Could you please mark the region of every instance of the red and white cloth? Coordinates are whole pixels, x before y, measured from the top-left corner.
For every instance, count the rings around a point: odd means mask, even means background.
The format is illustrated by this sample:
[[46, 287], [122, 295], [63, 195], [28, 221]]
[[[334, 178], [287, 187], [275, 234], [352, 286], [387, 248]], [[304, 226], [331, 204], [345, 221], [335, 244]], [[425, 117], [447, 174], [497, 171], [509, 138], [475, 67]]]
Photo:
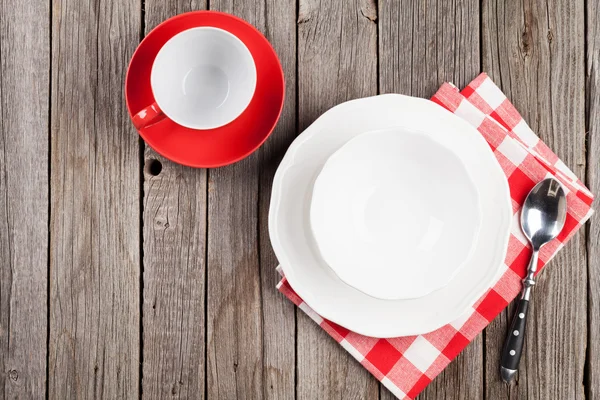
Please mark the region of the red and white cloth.
[[540, 254], [540, 267], [547, 263], [591, 216], [593, 195], [573, 173], [537, 136], [502, 92], [484, 72], [460, 92], [456, 87], [447, 83], [443, 84], [432, 100], [469, 122], [482, 134], [491, 147], [508, 180], [512, 200], [514, 219], [502, 276], [472, 307], [463, 317], [433, 332], [423, 335], [383, 339], [362, 336], [320, 317], [295, 293], [284, 277], [277, 288], [324, 329], [399, 399], [414, 399], [519, 293], [530, 255], [528, 244], [519, 227], [518, 220], [520, 207], [529, 191], [536, 183], [549, 176], [554, 176], [562, 183], [567, 193], [567, 204], [568, 212], [564, 228], [558, 238], [544, 246]]

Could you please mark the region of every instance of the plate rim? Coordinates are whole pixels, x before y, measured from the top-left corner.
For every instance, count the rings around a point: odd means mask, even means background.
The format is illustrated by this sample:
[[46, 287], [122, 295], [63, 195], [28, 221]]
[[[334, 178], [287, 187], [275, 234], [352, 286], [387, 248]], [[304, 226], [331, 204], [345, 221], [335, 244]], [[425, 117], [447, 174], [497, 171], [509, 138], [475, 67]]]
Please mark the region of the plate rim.
[[[321, 115], [295, 139], [288, 149], [277, 170], [273, 182], [271, 204], [269, 210], [269, 232], [274, 252], [280, 262], [283, 272], [291, 286], [309, 307], [324, 318], [362, 335], [384, 338], [423, 334], [437, 329], [448, 324], [464, 315], [501, 275], [510, 235], [513, 216], [508, 180], [487, 142], [484, 138], [471, 124], [437, 104], [425, 99], [397, 94], [386, 94], [353, 100], [338, 104]], [[443, 323], [434, 323], [430, 322], [417, 329], [404, 325], [392, 326], [388, 325], [375, 329], [371, 326], [357, 326], [355, 322], [342, 320], [323, 309], [310, 292], [297, 281], [289, 264], [290, 260], [278, 237], [276, 223], [282, 199], [282, 183], [287, 172], [296, 164], [297, 152], [303, 144], [310, 140], [319, 132], [323, 130], [323, 121], [328, 117], [348, 107], [362, 103], [383, 101], [393, 97], [400, 101], [420, 103], [437, 113], [444, 113], [446, 118], [452, 119], [463, 128], [474, 133], [473, 140], [478, 140], [481, 144], [485, 144], [489, 157], [493, 162], [492, 170], [501, 180], [502, 187], [497, 187], [498, 192], [503, 192], [505, 210], [501, 220], [504, 229], [498, 235], [498, 245], [495, 249], [498, 254], [494, 262], [495, 267], [494, 274], [485, 280], [486, 284], [481, 286], [472, 296], [460, 303], [450, 317], [445, 318]], [[315, 183], [313, 178], [310, 188]], [[503, 213], [499, 207], [498, 213]], [[343, 140], [348, 141], [352, 136]]]

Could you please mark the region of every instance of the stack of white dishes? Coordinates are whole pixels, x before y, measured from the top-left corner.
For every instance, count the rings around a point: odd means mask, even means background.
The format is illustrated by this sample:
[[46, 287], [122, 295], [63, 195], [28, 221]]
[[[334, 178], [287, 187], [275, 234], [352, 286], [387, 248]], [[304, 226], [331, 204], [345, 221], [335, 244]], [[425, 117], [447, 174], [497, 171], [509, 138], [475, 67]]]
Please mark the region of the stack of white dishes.
[[298, 137], [290, 147], [275, 176], [269, 219], [269, 227], [272, 244], [287, 280], [300, 297], [318, 314], [354, 332], [372, 337], [394, 337], [427, 333], [460, 318], [500, 276], [509, 237], [512, 213], [508, 184], [503, 172], [486, 141], [470, 124], [432, 102], [423, 99], [390, 94], [346, 102], [327, 111]]

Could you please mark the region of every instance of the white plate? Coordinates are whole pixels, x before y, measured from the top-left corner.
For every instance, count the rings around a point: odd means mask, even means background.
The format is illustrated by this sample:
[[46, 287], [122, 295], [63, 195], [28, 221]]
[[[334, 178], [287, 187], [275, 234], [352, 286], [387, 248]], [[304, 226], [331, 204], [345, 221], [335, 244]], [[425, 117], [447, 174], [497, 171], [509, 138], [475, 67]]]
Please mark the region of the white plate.
[[[488, 144], [470, 124], [428, 100], [390, 94], [346, 102], [327, 111], [300, 135], [290, 146], [275, 175], [269, 217], [269, 228], [272, 245], [290, 285], [316, 313], [359, 334], [377, 337], [390, 337], [420, 334], [432, 331], [462, 316], [497, 279], [503, 270], [503, 261], [508, 241], [512, 213], [507, 181]], [[423, 297], [409, 300], [383, 300], [369, 296], [343, 282], [320, 256], [311, 231], [309, 213], [314, 181], [326, 161], [334, 152], [351, 139], [361, 133], [394, 127], [427, 133], [444, 132], [440, 137], [442, 146], [460, 139], [467, 143], [468, 159], [461, 158], [465, 165], [478, 167], [469, 170], [479, 193], [481, 212], [481, 226], [476, 247], [470, 260], [448, 285]]]
[[447, 132], [436, 131], [428, 135], [421, 132], [393, 128], [361, 134], [346, 143], [327, 160], [314, 185], [310, 215], [312, 231], [323, 259], [344, 282], [373, 297], [392, 300], [418, 298], [444, 287], [467, 262], [473, 251], [480, 225], [480, 208], [477, 189], [461, 159], [470, 151], [462, 140], [451, 141], [448, 148], [434, 140]]

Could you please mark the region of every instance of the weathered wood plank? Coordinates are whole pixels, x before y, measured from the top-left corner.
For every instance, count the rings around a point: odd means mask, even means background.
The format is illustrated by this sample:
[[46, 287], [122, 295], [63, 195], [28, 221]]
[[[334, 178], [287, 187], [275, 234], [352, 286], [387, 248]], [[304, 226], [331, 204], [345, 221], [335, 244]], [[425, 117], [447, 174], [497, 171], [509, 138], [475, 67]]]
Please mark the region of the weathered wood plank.
[[258, 203], [260, 276], [262, 300], [263, 338], [263, 399], [282, 400], [295, 398], [295, 369], [296, 365], [295, 352], [296, 343], [295, 330], [296, 326], [294, 305], [276, 290], [276, 285], [281, 278], [275, 269], [278, 263], [271, 246], [268, 230], [268, 215], [273, 177], [281, 159], [297, 133], [296, 104], [296, 0], [265, 0], [266, 21], [265, 34], [280, 58], [285, 78], [285, 98], [284, 107], [278, 124], [271, 136], [259, 151], [260, 161]]
[[44, 398], [46, 389], [47, 333], [48, 215], [49, 110], [48, 106], [50, 50], [49, 35], [49, 3], [40, 1], [24, 2], [16, 0], [0, 1], [0, 398]]
[[479, 16], [479, 2], [474, 0], [461, 1], [455, 0], [451, 1], [431, 0], [423, 1], [399, 2], [391, 0], [382, 0], [379, 4], [380, 11], [379, 34], [380, 92], [385, 93], [399, 93], [426, 98], [431, 97], [443, 82], [452, 82], [460, 88], [470, 82], [480, 71]]
[[[204, 398], [205, 390], [205, 309], [206, 193], [206, 170], [190, 168], [168, 161], [149, 147], [145, 146], [143, 221], [143, 346], [142, 393], [144, 398], [163, 398], [176, 396], [180, 398]], [[206, 0], [189, 1], [175, 0], [167, 1], [145, 0], [145, 21], [146, 33], [167, 18], [184, 12], [206, 8]]]
[[263, 342], [262, 331], [260, 274], [257, 236], [258, 216], [258, 166], [256, 154], [231, 166], [209, 171], [208, 258], [207, 348], [208, 398], [233, 398], [252, 399], [261, 398], [263, 390], [262, 373], [263, 358], [262, 353]]
[[52, 42], [51, 147], [51, 208], [49, 397], [53, 399], [86, 398], [135, 398], [139, 396], [140, 342], [140, 173], [138, 137], [129, 120], [123, 94], [124, 77], [127, 64], [139, 40], [141, 6], [139, 0], [117, 0], [89, 1], [53, 0]]
[[[584, 35], [584, 0], [532, 1], [507, 2], [487, 0], [483, 2], [482, 26], [483, 67], [507, 95], [531, 126], [577, 175], [583, 177], [585, 172]], [[552, 399], [579, 399], [584, 397], [583, 379], [587, 332], [587, 288], [586, 233], [582, 230], [560, 253], [540, 278], [536, 286], [529, 319], [526, 344], [517, 383], [508, 388], [501, 381], [499, 375], [499, 349], [506, 333], [506, 316], [499, 318], [486, 330], [486, 397], [495, 399], [520, 397]]]
[[[205, 382], [205, 245], [206, 223], [206, 171], [188, 169], [157, 157], [147, 150], [144, 189], [144, 218], [143, 357], [142, 388], [143, 396], [149, 398], [162, 398], [172, 396], [184, 398], [203, 398]], [[154, 171], [158, 162], [162, 162], [162, 170], [157, 176]]]
[[[587, 48], [587, 88], [587, 121], [586, 130], [588, 134], [587, 183], [594, 194], [600, 195], [600, 27], [600, 5], [597, 1], [587, 0], [587, 30], [586, 34]], [[587, 398], [591, 400], [600, 399], [600, 223], [596, 214], [589, 224], [587, 250], [588, 272], [588, 318], [587, 381], [585, 382], [587, 390]], [[598, 200], [594, 205], [598, 210]]]
[[[394, 92], [427, 98], [431, 97], [443, 82], [452, 82], [461, 87], [465, 85], [480, 72], [479, 41], [479, 2], [475, 0], [463, 1], [425, 1], [399, 2], [391, 0], [386, 0], [379, 3], [379, 35], [380, 89], [382, 93]], [[425, 389], [419, 398], [428, 399], [450, 398], [463, 399], [483, 398], [484, 387], [482, 337], [478, 337]], [[382, 386], [381, 391], [381, 399], [396, 398]]]
[[[269, 191], [259, 195], [259, 185], [262, 189], [271, 183], [275, 160], [294, 134], [293, 104], [288, 104], [281, 124], [274, 134], [280, 136], [258, 152], [233, 165], [209, 171], [208, 190], [208, 244], [207, 387], [208, 398], [294, 398], [294, 322], [292, 308], [276, 291], [274, 286], [276, 282], [275, 261], [268, 244], [266, 213]], [[210, 1], [210, 9], [227, 12], [243, 18], [255, 26], [271, 40], [280, 52], [287, 74], [293, 74], [295, 69], [295, 10], [292, 1], [260, 1], [236, 2], [229, 0]]]
[[[347, 100], [377, 94], [377, 4], [371, 0], [362, 0], [354, 2], [344, 2], [328, 0], [300, 0], [298, 22], [298, 55], [299, 125], [302, 130], [330, 107]], [[299, 399], [378, 399], [378, 383], [369, 373], [307, 316], [302, 311], [297, 310], [297, 395]]]

